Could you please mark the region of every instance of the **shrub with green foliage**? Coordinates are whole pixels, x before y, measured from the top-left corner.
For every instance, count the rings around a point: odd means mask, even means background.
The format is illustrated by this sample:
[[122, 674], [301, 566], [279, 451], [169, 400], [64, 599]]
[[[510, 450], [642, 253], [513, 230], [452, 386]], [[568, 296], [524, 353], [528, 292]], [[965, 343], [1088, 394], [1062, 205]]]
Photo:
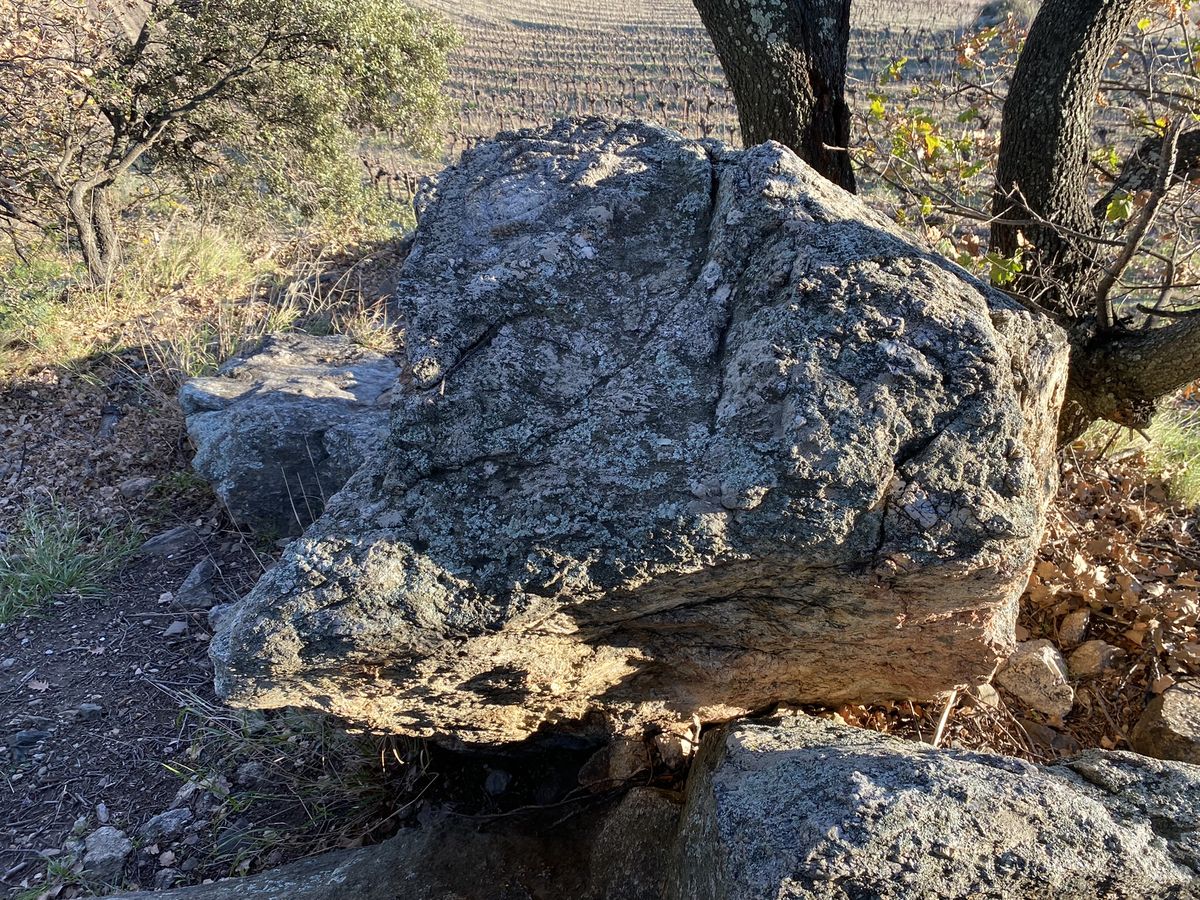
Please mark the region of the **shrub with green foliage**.
[[48, 228], [66, 214], [93, 280], [108, 281], [121, 259], [115, 216], [121, 203], [146, 197], [154, 182], [131, 196], [115, 189], [128, 174], [139, 171], [175, 175], [196, 193], [237, 203], [262, 203], [306, 217], [353, 211], [371, 204], [354, 151], [368, 131], [385, 130], [397, 143], [423, 153], [437, 150], [447, 106], [441, 87], [447, 73], [446, 57], [457, 37], [441, 19], [395, 0], [151, 0], [79, 3], [74, 0], [0, 0], [0, 18], [10, 32], [0, 44], [0, 130], [7, 138], [0, 159], [0, 219], [16, 232]]

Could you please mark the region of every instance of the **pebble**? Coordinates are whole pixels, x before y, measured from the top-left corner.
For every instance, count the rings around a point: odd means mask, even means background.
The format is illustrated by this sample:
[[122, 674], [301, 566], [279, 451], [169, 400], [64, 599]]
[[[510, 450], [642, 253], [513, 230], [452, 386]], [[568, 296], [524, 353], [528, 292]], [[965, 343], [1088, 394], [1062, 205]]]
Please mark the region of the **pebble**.
[[1051, 717], [1062, 718], [1069, 714], [1074, 704], [1074, 691], [1068, 680], [1069, 670], [1063, 655], [1049, 640], [1039, 639], [1018, 644], [1017, 649], [996, 675], [995, 681], [1032, 709]]
[[1090, 620], [1091, 610], [1085, 607], [1074, 611], [1065, 616], [1059, 626], [1059, 638], [1062, 645], [1068, 647], [1073, 647], [1082, 643], [1085, 639]]
[[171, 809], [154, 816], [141, 826], [138, 832], [139, 839], [146, 843], [158, 843], [172, 840], [180, 835], [193, 818], [193, 814], [190, 808], [186, 806]]
[[85, 702], [78, 706], [76, 711], [79, 718], [84, 721], [92, 721], [100, 719], [104, 714], [104, 709], [100, 704]]
[[1074, 677], [1086, 677], [1098, 675], [1111, 668], [1118, 659], [1124, 655], [1120, 649], [1101, 640], [1092, 640], [1083, 644], [1073, 651], [1068, 660], [1069, 670]]
[[177, 620], [169, 624], [166, 629], [162, 632], [162, 636], [168, 638], [180, 637], [186, 634], [188, 630], [188, 625], [186, 621], [182, 620]]

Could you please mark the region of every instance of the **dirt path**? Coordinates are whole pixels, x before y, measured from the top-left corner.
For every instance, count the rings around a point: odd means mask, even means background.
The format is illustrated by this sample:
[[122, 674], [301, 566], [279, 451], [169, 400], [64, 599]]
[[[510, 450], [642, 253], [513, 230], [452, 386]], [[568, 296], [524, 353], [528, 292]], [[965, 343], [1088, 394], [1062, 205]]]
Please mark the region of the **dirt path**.
[[[15, 890], [59, 855], [79, 821], [81, 833], [107, 823], [133, 834], [145, 820], [167, 808], [197, 762], [188, 756], [201, 719], [187, 708], [191, 699], [215, 703], [207, 645], [211, 633], [205, 609], [189, 612], [176, 608], [172, 595], [197, 563], [208, 558], [218, 564], [217, 599], [230, 600], [251, 585], [260, 567], [244, 543], [202, 524], [171, 554], [140, 556], [119, 575], [105, 599], [66, 598], [44, 612], [0, 627], [0, 705], [4, 743], [0, 753], [0, 868], [5, 886]], [[139, 859], [136, 880], [151, 884], [157, 860], [150, 858], [149, 878], [143, 878]], [[190, 857], [177, 853], [176, 866], [187, 866]]]

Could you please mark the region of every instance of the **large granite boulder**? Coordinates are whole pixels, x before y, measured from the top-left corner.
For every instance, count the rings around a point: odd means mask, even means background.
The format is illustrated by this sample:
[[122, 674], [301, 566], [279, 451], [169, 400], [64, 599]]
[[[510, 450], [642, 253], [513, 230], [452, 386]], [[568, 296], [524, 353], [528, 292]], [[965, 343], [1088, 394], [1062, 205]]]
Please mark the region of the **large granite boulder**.
[[705, 739], [691, 775], [667, 895], [672, 900], [747, 900], [961, 898], [1195, 898], [1200, 892], [1200, 766], [1161, 762], [1132, 754], [1094, 751], [1043, 768], [1002, 756], [942, 750], [798, 715], [769, 723], [740, 722]]
[[269, 336], [258, 349], [224, 363], [216, 376], [191, 379], [181, 390], [179, 398], [195, 453], [193, 467], [211, 484], [235, 521], [270, 535], [298, 534], [320, 514], [327, 499], [338, 491], [385, 435], [392, 390], [399, 374], [396, 364], [385, 356], [356, 345], [344, 336], [289, 333]]
[[416, 240], [394, 288], [412, 382], [395, 403], [388, 438], [233, 613], [211, 644], [220, 693], [236, 706], [315, 706], [372, 728], [474, 744], [516, 742], [547, 731], [593, 738], [728, 718], [780, 699], [828, 702], [922, 697], [987, 675], [1013, 647], [1015, 608], [1041, 537], [1068, 348], [1060, 329], [906, 239], [893, 225], [823, 179], [778, 143], [737, 151], [646, 125], [588, 119], [500, 137], [466, 154], [422, 199]]

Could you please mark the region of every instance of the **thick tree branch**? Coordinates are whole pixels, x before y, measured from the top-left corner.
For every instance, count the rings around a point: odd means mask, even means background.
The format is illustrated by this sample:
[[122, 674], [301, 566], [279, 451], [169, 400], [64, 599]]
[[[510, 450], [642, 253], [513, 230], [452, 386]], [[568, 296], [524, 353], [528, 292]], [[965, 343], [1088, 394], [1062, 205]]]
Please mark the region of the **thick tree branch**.
[[[1168, 139], [1168, 135], [1147, 138], [1125, 162], [1110, 189], [1093, 207], [1093, 215], [1099, 219], [1103, 219], [1113, 199], [1119, 194], [1133, 194], [1153, 188], [1159, 171], [1164, 142]], [[1200, 128], [1182, 132], [1178, 135], [1173, 166], [1172, 186], [1200, 177]]]
[[[1096, 419], [1104, 419], [1136, 428], [1144, 428], [1149, 424], [1160, 399], [1200, 378], [1200, 316], [1186, 316], [1169, 325], [1133, 331], [1119, 331], [1104, 335], [1093, 347], [1077, 349], [1072, 356], [1070, 402], [1076, 409], [1066, 411], [1082, 418], [1084, 424]], [[1068, 433], [1061, 436], [1070, 439], [1076, 435]]]

